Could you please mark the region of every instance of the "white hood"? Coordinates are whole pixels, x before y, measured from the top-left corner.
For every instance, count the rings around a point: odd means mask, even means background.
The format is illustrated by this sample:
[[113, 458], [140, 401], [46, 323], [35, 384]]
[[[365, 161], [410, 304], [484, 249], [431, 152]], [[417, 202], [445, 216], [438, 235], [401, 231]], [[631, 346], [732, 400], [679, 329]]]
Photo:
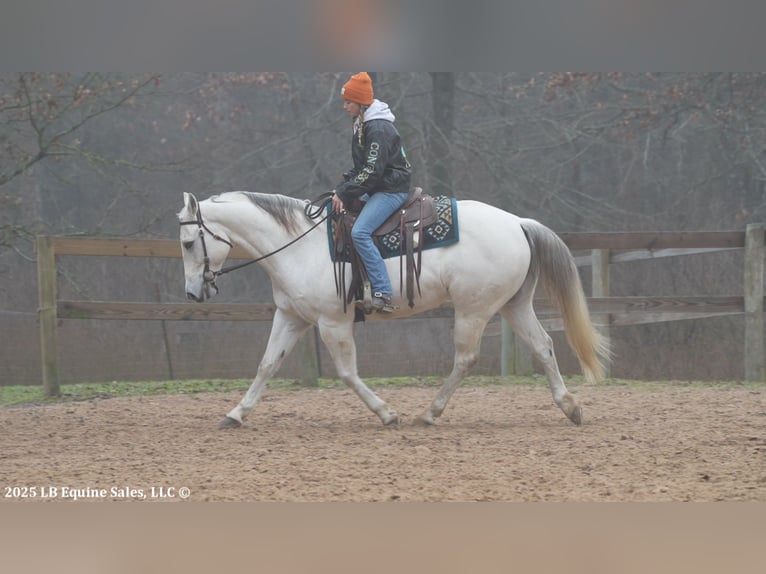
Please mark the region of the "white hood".
[[373, 102], [365, 112], [364, 115], [363, 121], [369, 121], [375, 119], [383, 119], [391, 122], [395, 122], [395, 117], [387, 104], [375, 98]]
[[356, 134], [360, 121], [368, 121], [375, 119], [381, 119], [389, 121], [393, 123], [396, 120], [388, 105], [380, 100], [374, 99], [373, 103], [368, 107], [363, 116], [362, 120], [358, 117], [354, 123], [353, 129]]

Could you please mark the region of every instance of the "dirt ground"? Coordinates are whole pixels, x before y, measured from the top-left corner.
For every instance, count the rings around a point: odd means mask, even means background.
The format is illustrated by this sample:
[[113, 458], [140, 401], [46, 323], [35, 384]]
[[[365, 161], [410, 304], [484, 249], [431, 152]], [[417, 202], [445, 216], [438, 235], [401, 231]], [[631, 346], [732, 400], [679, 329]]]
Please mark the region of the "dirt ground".
[[425, 428], [412, 423], [437, 392], [435, 386], [380, 387], [375, 391], [403, 416], [398, 428], [385, 428], [348, 389], [268, 390], [242, 429], [219, 431], [216, 423], [240, 400], [241, 392], [101, 399], [64, 404], [0, 407], [0, 484], [3, 502], [23, 496], [20, 489], [33, 488], [38, 501], [53, 487], [59, 500], [65, 488], [91, 491], [88, 500], [179, 500], [182, 487], [188, 488], [189, 500], [300, 501], [766, 501], [766, 387], [722, 387], [676, 384], [634, 387], [570, 385], [584, 409], [584, 426], [574, 427], [554, 405], [546, 386], [461, 386], [436, 426]]

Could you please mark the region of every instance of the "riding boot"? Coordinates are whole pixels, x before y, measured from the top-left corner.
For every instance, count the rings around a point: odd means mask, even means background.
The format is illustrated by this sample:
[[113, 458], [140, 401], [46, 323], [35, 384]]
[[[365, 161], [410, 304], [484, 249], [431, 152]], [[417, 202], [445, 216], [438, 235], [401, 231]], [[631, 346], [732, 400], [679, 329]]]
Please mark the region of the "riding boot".
[[394, 312], [396, 308], [393, 305], [391, 296], [385, 295], [379, 292], [375, 292], [372, 299], [372, 305], [373, 309], [380, 313], [390, 313]]

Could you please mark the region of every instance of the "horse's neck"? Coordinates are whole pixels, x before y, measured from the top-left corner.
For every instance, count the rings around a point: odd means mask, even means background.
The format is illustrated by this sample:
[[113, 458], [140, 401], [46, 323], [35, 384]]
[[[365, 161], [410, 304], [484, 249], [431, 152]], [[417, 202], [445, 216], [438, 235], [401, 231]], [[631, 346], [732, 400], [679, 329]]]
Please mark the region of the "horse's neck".
[[235, 202], [211, 204], [203, 210], [203, 218], [213, 220], [219, 226], [224, 229], [231, 240], [246, 250], [254, 256], [261, 256], [276, 248], [273, 246], [288, 241], [287, 232], [283, 229], [271, 218], [255, 206], [243, 201]]
[[[326, 240], [325, 228], [321, 225], [305, 237], [298, 239], [299, 236], [307, 231], [313, 223], [303, 222], [297, 228], [295, 232], [291, 232], [258, 207], [243, 202], [225, 206], [226, 212], [220, 211], [216, 216], [219, 222], [226, 220], [226, 226], [233, 242], [246, 250], [255, 258], [267, 256], [261, 263], [274, 280], [274, 274], [282, 276], [286, 274], [292, 275], [296, 271], [312, 268], [323, 261], [318, 244], [322, 239]], [[324, 244], [325, 251], [329, 248]], [[288, 246], [292, 241], [296, 242]]]

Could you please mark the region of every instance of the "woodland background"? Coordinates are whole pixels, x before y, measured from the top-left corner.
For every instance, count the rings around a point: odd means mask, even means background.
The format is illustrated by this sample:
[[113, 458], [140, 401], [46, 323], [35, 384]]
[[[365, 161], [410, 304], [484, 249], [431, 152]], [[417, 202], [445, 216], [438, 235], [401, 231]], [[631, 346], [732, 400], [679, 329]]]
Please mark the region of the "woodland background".
[[[0, 384], [36, 384], [41, 381], [34, 240], [36, 234], [175, 238], [182, 191], [194, 192], [199, 198], [228, 190], [247, 190], [309, 198], [332, 188], [349, 165], [350, 126], [339, 96], [340, 87], [352, 72], [298, 73], [0, 73]], [[559, 232], [741, 230], [749, 223], [766, 221], [766, 73], [404, 73], [373, 73], [376, 96], [391, 105], [413, 167], [413, 183], [432, 193], [481, 200], [526, 217], [536, 218]], [[268, 336], [269, 324], [254, 323], [65, 321], [59, 325], [60, 382], [253, 376]], [[647, 379], [741, 379], [743, 318], [716, 318], [613, 329], [614, 376]], [[58, 270], [59, 299], [184, 302], [181, 260], [111, 260], [107, 258], [62, 258]], [[446, 375], [451, 365], [450, 320], [409, 320], [357, 326], [361, 375]], [[613, 265], [611, 290], [615, 296], [742, 295], [742, 256], [728, 253]], [[264, 272], [251, 267], [220, 280], [220, 302], [270, 302], [270, 284]], [[499, 374], [499, 336], [486, 335], [476, 373]], [[564, 372], [579, 372], [558, 334], [557, 350]], [[323, 376], [334, 374], [328, 357], [322, 354]], [[296, 367], [288, 359], [280, 375], [290, 376]], [[582, 271], [587, 292], [589, 268]]]

